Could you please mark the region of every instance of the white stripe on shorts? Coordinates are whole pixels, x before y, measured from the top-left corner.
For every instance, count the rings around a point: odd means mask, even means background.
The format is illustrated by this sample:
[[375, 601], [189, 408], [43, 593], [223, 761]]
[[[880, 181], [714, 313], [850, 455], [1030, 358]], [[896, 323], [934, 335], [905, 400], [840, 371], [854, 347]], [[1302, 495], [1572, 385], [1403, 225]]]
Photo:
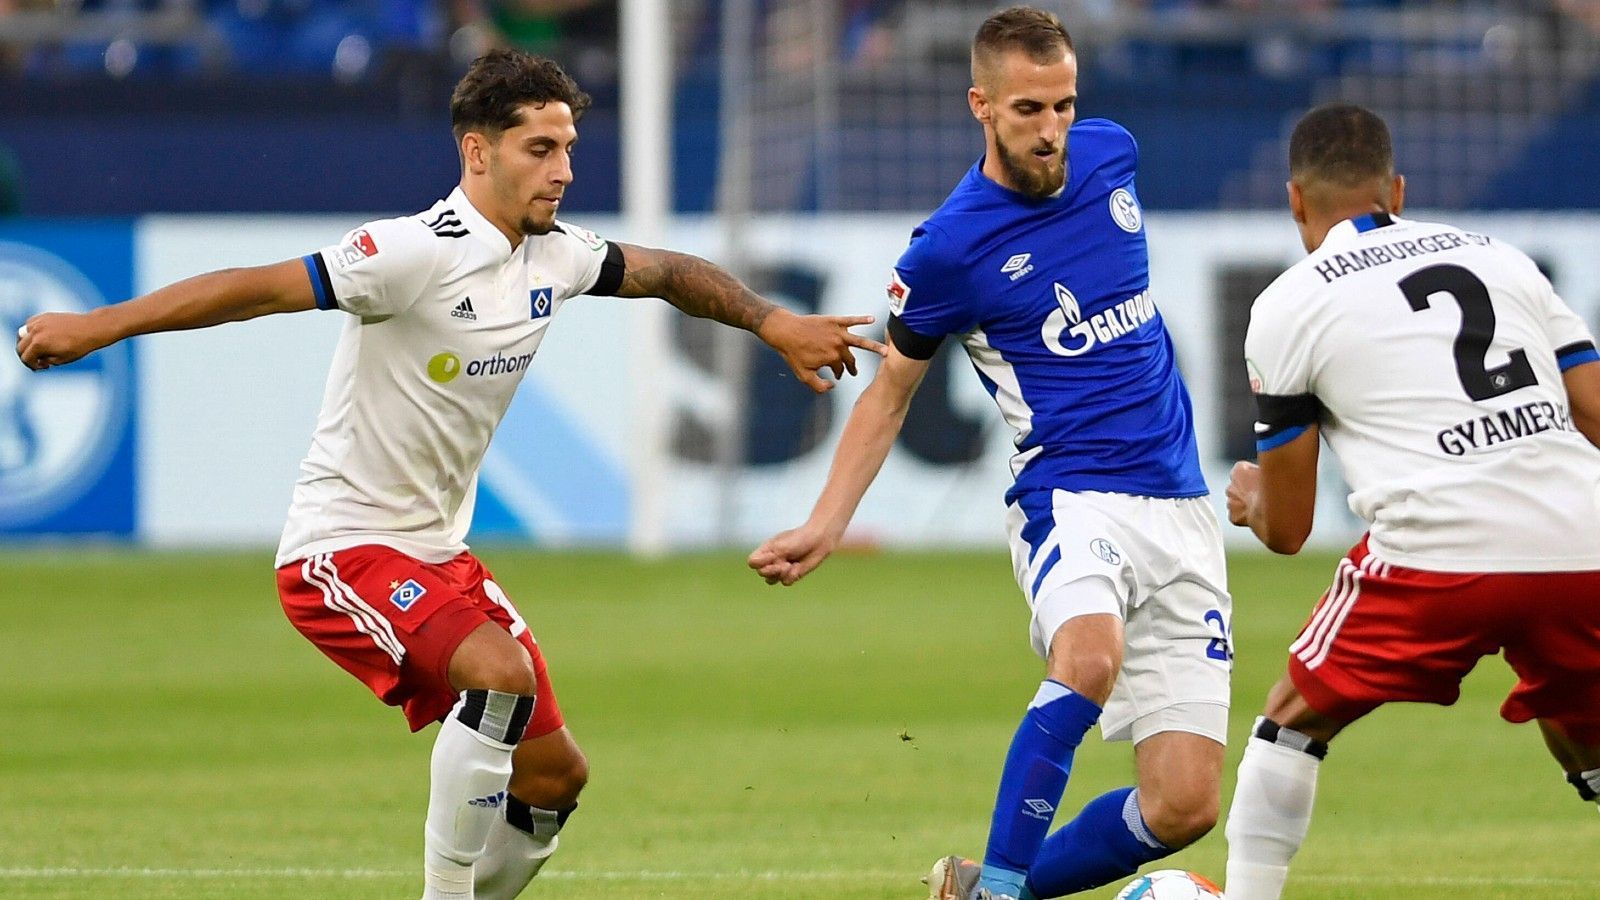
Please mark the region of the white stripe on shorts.
[[1336, 608], [1330, 608], [1324, 633], [1297, 655], [1308, 670], [1320, 667], [1326, 660], [1339, 631], [1350, 612], [1359, 600], [1361, 582], [1364, 577], [1376, 573], [1381, 565], [1374, 557], [1369, 556], [1361, 563], [1360, 567], [1351, 573], [1349, 589]]
[[1332, 609], [1340, 603], [1350, 587], [1354, 565], [1347, 559], [1341, 559], [1336, 570], [1336, 576], [1325, 602], [1318, 607], [1311, 621], [1300, 635], [1289, 647], [1291, 654], [1297, 655], [1316, 639], [1324, 629]]
[[388, 655], [397, 666], [401, 664], [405, 651], [386, 620], [357, 596], [353, 590], [340, 581], [330, 555], [324, 554], [309, 558], [302, 564], [302, 576], [309, 583], [318, 587], [323, 594], [325, 607], [348, 616], [358, 631], [371, 637], [376, 645]]

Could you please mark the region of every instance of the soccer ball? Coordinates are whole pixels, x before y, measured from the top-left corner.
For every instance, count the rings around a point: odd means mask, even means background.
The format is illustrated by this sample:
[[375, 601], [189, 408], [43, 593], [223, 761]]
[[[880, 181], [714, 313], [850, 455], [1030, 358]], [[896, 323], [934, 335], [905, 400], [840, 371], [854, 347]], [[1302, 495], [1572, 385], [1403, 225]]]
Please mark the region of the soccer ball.
[[1118, 894], [1115, 900], [1204, 900], [1224, 897], [1222, 890], [1210, 880], [1196, 873], [1179, 870], [1159, 870], [1139, 877], [1127, 885]]

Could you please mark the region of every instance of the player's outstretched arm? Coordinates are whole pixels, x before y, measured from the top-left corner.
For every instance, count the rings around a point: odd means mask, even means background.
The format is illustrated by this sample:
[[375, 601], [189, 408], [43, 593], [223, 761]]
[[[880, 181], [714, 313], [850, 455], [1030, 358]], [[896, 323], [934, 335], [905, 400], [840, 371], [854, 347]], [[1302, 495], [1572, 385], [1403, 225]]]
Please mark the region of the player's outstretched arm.
[[625, 270], [620, 288], [614, 293], [622, 297], [660, 297], [688, 315], [712, 319], [753, 332], [781, 355], [798, 378], [818, 393], [829, 391], [834, 385], [818, 376], [818, 369], [830, 369], [836, 377], [858, 373], [853, 347], [883, 355], [885, 345], [850, 331], [851, 326], [872, 324], [872, 316], [799, 316], [765, 300], [723, 269], [697, 256], [621, 243]]
[[904, 356], [890, 344], [877, 374], [858, 400], [844, 428], [824, 488], [806, 524], [770, 538], [750, 555], [747, 563], [769, 583], [791, 585], [821, 564], [837, 545], [860, 500], [878, 473], [905, 419], [911, 399], [931, 362]]
[[265, 266], [223, 270], [189, 278], [140, 297], [83, 313], [43, 313], [31, 317], [19, 331], [16, 353], [25, 365], [36, 370], [67, 364], [115, 342], [141, 334], [199, 328], [276, 313], [309, 310], [316, 306], [313, 286], [302, 261], [294, 260]]
[[1294, 554], [1302, 547], [1313, 526], [1317, 483], [1317, 466], [1319, 451], [1319, 429], [1314, 425], [1287, 443], [1260, 453], [1259, 465], [1241, 461], [1234, 466], [1226, 494], [1230, 521], [1236, 525], [1249, 527], [1263, 544], [1278, 554]]

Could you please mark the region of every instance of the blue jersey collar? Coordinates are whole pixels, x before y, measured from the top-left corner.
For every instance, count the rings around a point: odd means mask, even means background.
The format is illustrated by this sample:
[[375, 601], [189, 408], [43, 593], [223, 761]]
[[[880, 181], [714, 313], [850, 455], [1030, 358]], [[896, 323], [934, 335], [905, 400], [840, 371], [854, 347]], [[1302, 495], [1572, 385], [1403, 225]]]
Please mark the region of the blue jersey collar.
[[1059, 202], [1072, 193], [1072, 177], [1073, 173], [1070, 156], [1066, 160], [1066, 177], [1060, 190], [1046, 198], [1036, 198], [1000, 184], [984, 173], [983, 168], [987, 158], [986, 154], [979, 158], [969, 171], [967, 179], [973, 182], [986, 192], [1008, 201], [1041, 206]]

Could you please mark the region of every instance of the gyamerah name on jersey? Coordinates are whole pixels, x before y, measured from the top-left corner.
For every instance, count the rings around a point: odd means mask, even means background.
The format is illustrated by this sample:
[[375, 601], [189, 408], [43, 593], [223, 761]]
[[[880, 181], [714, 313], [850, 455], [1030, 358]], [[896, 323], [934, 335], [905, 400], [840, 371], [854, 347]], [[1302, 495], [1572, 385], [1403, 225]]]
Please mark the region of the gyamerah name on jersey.
[[1483, 449], [1515, 439], [1552, 430], [1576, 431], [1569, 410], [1548, 401], [1536, 401], [1464, 421], [1437, 433], [1438, 444], [1445, 453], [1452, 456], [1462, 456], [1470, 451]]
[[1412, 240], [1401, 240], [1353, 251], [1334, 253], [1314, 267], [1328, 284], [1343, 276], [1376, 266], [1465, 246], [1469, 243], [1487, 247], [1491, 242], [1488, 237], [1470, 233], [1445, 232]]

